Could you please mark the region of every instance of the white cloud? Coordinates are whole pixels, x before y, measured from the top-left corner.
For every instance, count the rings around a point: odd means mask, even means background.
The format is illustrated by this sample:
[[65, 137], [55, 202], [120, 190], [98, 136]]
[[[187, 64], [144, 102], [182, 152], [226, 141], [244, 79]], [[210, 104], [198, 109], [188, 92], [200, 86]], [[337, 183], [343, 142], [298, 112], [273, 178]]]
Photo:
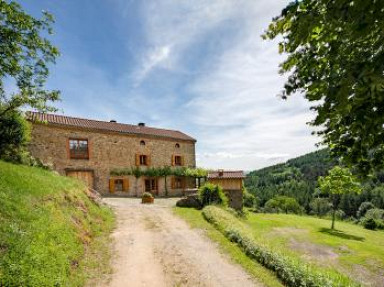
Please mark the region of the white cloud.
[[142, 61], [141, 66], [135, 73], [134, 78], [135, 82], [135, 86], [138, 86], [146, 77], [152, 70], [158, 66], [163, 62], [166, 61], [169, 56], [171, 51], [171, 47], [169, 46], [162, 46], [160, 47], [156, 47], [154, 48], [150, 51], [145, 56]]

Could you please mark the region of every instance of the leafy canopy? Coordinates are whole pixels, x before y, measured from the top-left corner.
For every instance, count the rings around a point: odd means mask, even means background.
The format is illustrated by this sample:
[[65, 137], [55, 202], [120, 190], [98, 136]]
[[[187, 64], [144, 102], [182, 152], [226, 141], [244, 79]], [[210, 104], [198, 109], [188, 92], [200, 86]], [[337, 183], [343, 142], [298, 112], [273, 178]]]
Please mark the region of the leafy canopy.
[[[0, 0], [0, 116], [10, 111], [13, 111], [23, 106], [29, 106], [44, 112], [56, 110], [52, 107], [47, 102], [59, 100], [59, 92], [45, 90], [44, 85], [49, 74], [49, 64], [54, 62], [59, 53], [58, 49], [44, 36], [52, 33], [51, 25], [54, 21], [53, 16], [44, 11], [41, 19], [37, 19], [24, 12], [19, 4], [15, 2], [8, 2]], [[15, 84], [17, 91], [13, 93], [8, 93], [5, 89], [5, 83]]]
[[316, 133], [323, 137], [323, 142], [329, 145], [333, 154], [339, 156], [347, 165], [356, 167], [365, 176], [373, 169], [381, 169], [384, 164], [384, 35], [384, 1], [378, 0], [303, 0], [292, 2], [274, 19], [263, 36], [266, 39], [280, 39], [279, 52], [288, 55], [287, 59], [280, 65], [282, 74], [287, 72], [289, 76], [281, 95], [285, 99], [296, 92], [303, 93], [306, 99], [314, 103], [312, 109], [317, 112], [317, 116], [311, 124], [323, 128]]
[[319, 177], [318, 181], [319, 183], [319, 187], [322, 193], [330, 196], [335, 195], [341, 195], [347, 193], [361, 193], [361, 188], [360, 184], [357, 180], [352, 174], [348, 168], [343, 168], [339, 166], [336, 166], [329, 171], [329, 175], [325, 177]]

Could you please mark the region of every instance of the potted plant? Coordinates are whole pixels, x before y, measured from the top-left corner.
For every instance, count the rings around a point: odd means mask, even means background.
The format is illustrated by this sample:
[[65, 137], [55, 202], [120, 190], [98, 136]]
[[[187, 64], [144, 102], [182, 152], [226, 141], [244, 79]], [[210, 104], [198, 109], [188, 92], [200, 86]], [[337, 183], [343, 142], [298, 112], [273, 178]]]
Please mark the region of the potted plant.
[[154, 198], [152, 194], [148, 192], [144, 192], [142, 196], [142, 203], [144, 204], [148, 203], [150, 204], [154, 202]]

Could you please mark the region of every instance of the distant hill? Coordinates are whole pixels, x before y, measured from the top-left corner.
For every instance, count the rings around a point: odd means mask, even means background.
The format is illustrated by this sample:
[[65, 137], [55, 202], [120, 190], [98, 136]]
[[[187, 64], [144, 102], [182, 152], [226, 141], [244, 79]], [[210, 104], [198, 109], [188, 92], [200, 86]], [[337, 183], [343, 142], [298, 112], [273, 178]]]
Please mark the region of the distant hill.
[[[245, 181], [245, 185], [248, 190], [259, 198], [261, 207], [267, 201], [277, 195], [284, 195], [296, 198], [308, 213], [310, 209], [309, 204], [314, 197], [314, 193], [317, 187], [317, 177], [326, 175], [329, 169], [336, 165], [337, 161], [331, 158], [328, 149], [323, 149], [318, 151], [309, 153], [287, 161], [286, 163], [279, 164], [250, 172]], [[378, 208], [384, 208], [384, 173], [380, 173], [374, 178], [363, 182], [364, 190], [361, 195], [350, 195], [342, 197], [342, 210], [349, 216], [354, 216], [358, 208], [363, 201], [372, 201]]]

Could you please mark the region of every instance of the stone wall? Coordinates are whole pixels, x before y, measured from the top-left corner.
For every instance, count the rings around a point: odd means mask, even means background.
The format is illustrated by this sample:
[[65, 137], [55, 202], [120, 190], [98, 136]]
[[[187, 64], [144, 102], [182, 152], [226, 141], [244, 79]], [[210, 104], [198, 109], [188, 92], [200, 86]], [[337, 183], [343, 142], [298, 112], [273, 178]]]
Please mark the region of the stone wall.
[[243, 194], [242, 190], [238, 190], [225, 190], [224, 191], [230, 201], [228, 203], [229, 207], [233, 208], [237, 210], [241, 210], [243, 206]]
[[[195, 167], [195, 143], [191, 141], [174, 140], [149, 136], [130, 135], [115, 133], [90, 131], [77, 128], [62, 127], [45, 124], [32, 124], [32, 138], [29, 147], [31, 154], [35, 157], [40, 159], [43, 163], [52, 165], [56, 171], [63, 175], [69, 170], [88, 170], [93, 172], [94, 176], [94, 189], [104, 194], [109, 194], [109, 187], [110, 171], [117, 168], [127, 168], [134, 167], [136, 163], [136, 154], [146, 154], [151, 156], [151, 167], [171, 166], [172, 162], [172, 155], [181, 155], [184, 159], [184, 166], [189, 167]], [[89, 159], [70, 159], [68, 151], [68, 138], [75, 138], [88, 139], [89, 153]], [[128, 176], [129, 184], [129, 190], [124, 192], [116, 193], [116, 195], [131, 196], [140, 196], [144, 190], [144, 178], [137, 179], [133, 176]], [[171, 190], [171, 177], [167, 177], [167, 184], [170, 196], [181, 194], [184, 190]], [[158, 178], [159, 195], [164, 195], [165, 191], [164, 178]], [[185, 187], [192, 187], [193, 181], [188, 180], [188, 185]], [[145, 140], [145, 146], [140, 145], [141, 140]], [[175, 147], [176, 143], [179, 143], [179, 148]], [[148, 167], [141, 167], [144, 169]]]

